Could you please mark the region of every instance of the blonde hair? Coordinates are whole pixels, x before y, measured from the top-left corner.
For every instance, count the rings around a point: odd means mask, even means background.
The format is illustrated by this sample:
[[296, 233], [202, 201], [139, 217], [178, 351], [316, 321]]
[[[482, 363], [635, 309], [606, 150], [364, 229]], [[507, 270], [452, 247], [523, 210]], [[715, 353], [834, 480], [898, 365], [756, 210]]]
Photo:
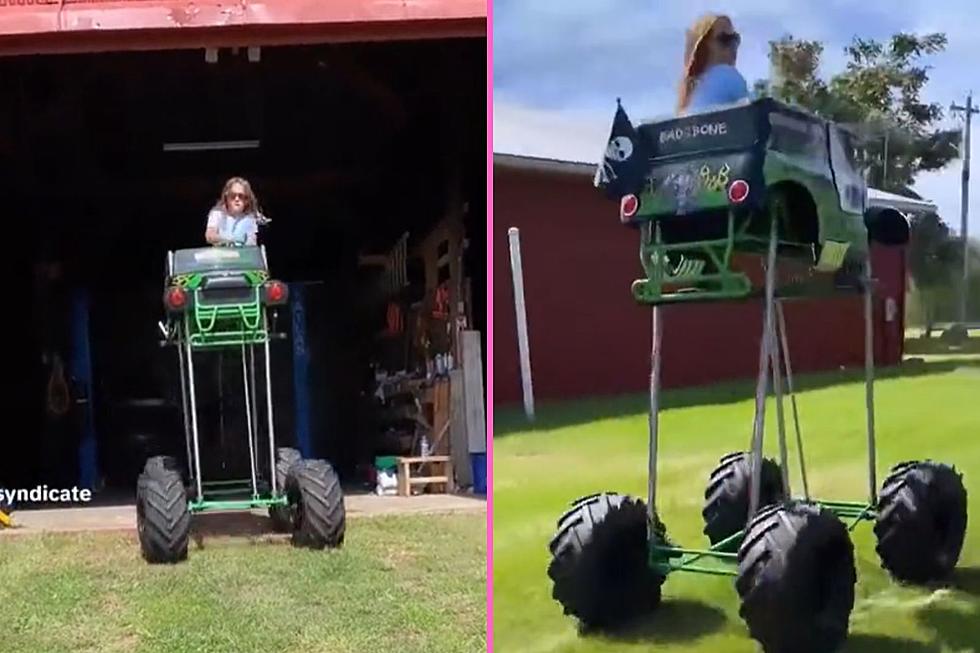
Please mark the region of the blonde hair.
[[703, 46], [706, 38], [719, 20], [731, 20], [727, 15], [708, 13], [699, 17], [686, 32], [684, 60], [677, 107], [678, 112], [685, 110], [688, 105], [699, 76], [704, 72], [706, 61], [706, 53]]
[[245, 212], [261, 215], [261, 210], [256, 196], [249, 182], [245, 179], [241, 177], [232, 177], [226, 182], [214, 208], [227, 211], [227, 201], [232, 188], [236, 184], [243, 186], [245, 197]]

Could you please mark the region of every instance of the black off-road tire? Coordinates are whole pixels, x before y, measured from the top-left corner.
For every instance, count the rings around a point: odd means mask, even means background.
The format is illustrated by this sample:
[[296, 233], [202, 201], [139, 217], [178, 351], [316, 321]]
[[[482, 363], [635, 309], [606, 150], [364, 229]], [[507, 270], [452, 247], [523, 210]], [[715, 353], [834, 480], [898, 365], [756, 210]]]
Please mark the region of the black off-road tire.
[[149, 563], [175, 563], [186, 559], [190, 528], [190, 516], [185, 488], [180, 474], [159, 464], [148, 464], [138, 479], [137, 500], [137, 526], [142, 555]]
[[[719, 464], [711, 474], [704, 494], [705, 502], [702, 514], [705, 525], [703, 531], [711, 543], [715, 544], [745, 528], [748, 517], [751, 481], [751, 454], [746, 452], [733, 452], [721, 458]], [[786, 495], [779, 464], [773, 460], [764, 458], [761, 473], [759, 508], [785, 501]], [[735, 550], [736, 546], [732, 545], [731, 550]]]
[[748, 626], [751, 636], [761, 644], [765, 653], [830, 653], [837, 650], [847, 638], [850, 614], [854, 606], [856, 574], [853, 547], [846, 527], [833, 513], [814, 504], [793, 502], [770, 506], [760, 511], [750, 524], [738, 553], [738, 573], [736, 588], [741, 600], [740, 614]]
[[[579, 498], [558, 521], [557, 531], [549, 546], [552, 557], [547, 572], [553, 583], [552, 597], [562, 605], [565, 614], [576, 617], [583, 629], [607, 629], [627, 622], [656, 608], [661, 600], [661, 587], [666, 578], [648, 565], [647, 516], [644, 501], [613, 493], [603, 493]], [[667, 541], [664, 525], [656, 517], [653, 537], [663, 543]]]
[[897, 464], [884, 481], [879, 497], [874, 531], [877, 538], [876, 550], [883, 566], [896, 580], [911, 583], [922, 584], [944, 579], [952, 572], [959, 558], [964, 540], [967, 523], [967, 493], [960, 474], [953, 467], [932, 461], [910, 461]]
[[[278, 494], [285, 494], [287, 480], [293, 465], [303, 459], [300, 451], [294, 448], [281, 447], [277, 449], [276, 474], [276, 489]], [[290, 532], [293, 527], [293, 512], [289, 505], [284, 506], [270, 506], [269, 513], [273, 530], [282, 533]]]
[[144, 464], [144, 472], [152, 469], [175, 472], [179, 475], [185, 488], [185, 492], [188, 491], [188, 478], [181, 466], [179, 461], [175, 456], [167, 455], [160, 455], [147, 458]]
[[287, 478], [286, 489], [293, 515], [292, 543], [297, 546], [317, 549], [341, 547], [345, 536], [346, 518], [344, 499], [339, 478], [330, 464], [323, 460], [301, 460], [293, 465]]
[[162, 455], [158, 456], [154, 456], [147, 459], [144, 465], [144, 471], [150, 470], [152, 468], [157, 468], [165, 470], [174, 471], [180, 473], [180, 466], [176, 457], [168, 455]]

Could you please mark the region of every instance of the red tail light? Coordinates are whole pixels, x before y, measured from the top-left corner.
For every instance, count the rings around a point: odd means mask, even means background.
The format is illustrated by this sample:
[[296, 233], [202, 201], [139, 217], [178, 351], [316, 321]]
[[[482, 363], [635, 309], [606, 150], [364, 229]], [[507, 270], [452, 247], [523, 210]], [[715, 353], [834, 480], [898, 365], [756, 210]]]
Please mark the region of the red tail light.
[[284, 283], [277, 281], [271, 281], [266, 284], [266, 301], [270, 304], [280, 304], [285, 303], [288, 295], [288, 288]]
[[186, 291], [182, 288], [178, 287], [172, 287], [166, 291], [164, 299], [167, 309], [171, 311], [181, 311], [186, 307], [188, 298]]
[[748, 197], [749, 191], [749, 184], [743, 180], [735, 180], [730, 186], [728, 190], [728, 195], [731, 202], [736, 203], [741, 203]]
[[621, 221], [625, 222], [632, 218], [637, 212], [639, 208], [639, 200], [635, 195], [631, 194], [621, 198], [621, 210], [620, 215]]

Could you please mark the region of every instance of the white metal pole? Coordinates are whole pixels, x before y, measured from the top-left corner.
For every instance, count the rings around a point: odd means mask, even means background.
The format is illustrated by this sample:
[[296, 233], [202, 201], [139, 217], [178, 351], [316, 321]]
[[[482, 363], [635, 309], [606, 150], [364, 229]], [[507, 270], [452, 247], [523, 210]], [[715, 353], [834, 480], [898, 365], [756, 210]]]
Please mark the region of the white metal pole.
[[873, 328], [873, 320], [874, 316], [873, 305], [874, 283], [872, 276], [871, 252], [870, 247], [865, 261], [863, 286], [865, 336], [866, 408], [868, 452], [869, 480], [869, 504], [877, 505], [876, 444], [874, 401], [874, 378], [875, 362]]
[[750, 496], [748, 518], [753, 519], [759, 506], [761, 480], [761, 472], [763, 460], [766, 399], [768, 393], [769, 367], [771, 363], [770, 348], [774, 340], [775, 269], [777, 258], [777, 228], [779, 213], [774, 213], [770, 219], [770, 237], [766, 268], [764, 315], [763, 324], [763, 334], [760, 345], [759, 371], [756, 390], [755, 411], [753, 425]]
[[530, 360], [527, 322], [525, 301], [519, 231], [516, 227], [511, 227], [508, 231], [515, 306], [515, 311], [519, 349], [524, 409], [528, 420], [534, 420], [534, 404], [533, 389]]
[[660, 387], [663, 327], [661, 307], [654, 305], [652, 311], [651, 369], [649, 391], [649, 400], [650, 406], [648, 426], [649, 432], [648, 461], [648, 491], [647, 500], [648, 524], [652, 530], [654, 524], [653, 519], [656, 509], [656, 497], [658, 458], [659, 434]]

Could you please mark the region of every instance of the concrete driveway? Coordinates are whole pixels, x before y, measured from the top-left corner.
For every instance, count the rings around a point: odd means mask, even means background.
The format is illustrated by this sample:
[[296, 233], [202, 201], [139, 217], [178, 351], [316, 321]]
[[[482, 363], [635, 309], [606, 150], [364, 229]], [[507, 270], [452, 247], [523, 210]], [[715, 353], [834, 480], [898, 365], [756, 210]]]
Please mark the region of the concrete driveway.
[[[0, 529], [0, 537], [55, 532], [118, 531], [136, 531], [136, 510], [134, 504], [113, 506], [60, 508], [16, 511], [12, 516], [14, 524], [12, 528]], [[369, 494], [345, 495], [347, 517], [356, 518], [389, 515], [466, 512], [486, 512], [485, 498], [466, 495], [423, 494], [410, 497], [380, 496]], [[215, 535], [262, 534], [272, 532], [269, 519], [264, 511], [255, 510], [249, 513], [241, 512], [207, 513], [196, 515], [192, 521], [195, 532]]]

